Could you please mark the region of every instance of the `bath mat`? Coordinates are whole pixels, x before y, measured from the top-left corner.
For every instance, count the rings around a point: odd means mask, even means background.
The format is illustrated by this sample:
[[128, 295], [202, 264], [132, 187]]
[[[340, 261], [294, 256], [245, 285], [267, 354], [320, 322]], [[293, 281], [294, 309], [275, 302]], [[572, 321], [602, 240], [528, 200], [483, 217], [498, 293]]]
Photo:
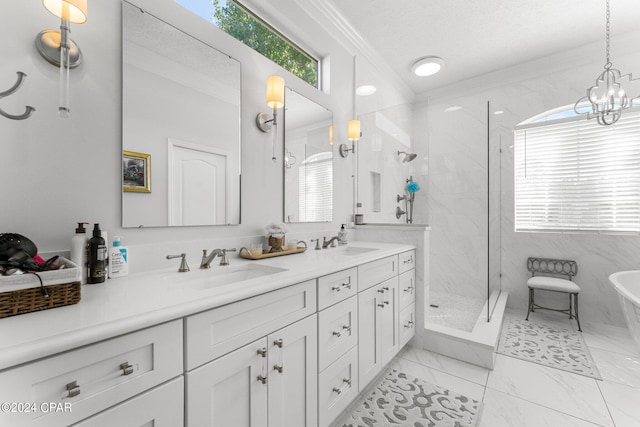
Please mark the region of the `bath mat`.
[[600, 380], [602, 379], [595, 363], [585, 343], [581, 333], [568, 329], [564, 329], [518, 318], [506, 317], [504, 323], [497, 353], [555, 368], [585, 376]]
[[362, 402], [358, 404], [354, 411], [334, 425], [344, 427], [388, 427], [392, 426], [431, 427], [473, 427], [478, 425], [481, 403], [477, 401], [393, 369], [384, 378]]

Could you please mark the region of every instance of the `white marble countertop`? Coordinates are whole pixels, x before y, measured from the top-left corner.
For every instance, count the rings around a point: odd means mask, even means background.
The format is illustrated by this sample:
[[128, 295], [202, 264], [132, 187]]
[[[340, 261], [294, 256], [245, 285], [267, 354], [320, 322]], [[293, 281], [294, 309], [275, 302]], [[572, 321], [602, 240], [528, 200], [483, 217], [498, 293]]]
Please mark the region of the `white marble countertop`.
[[[82, 297], [78, 304], [0, 319], [0, 370], [47, 356], [234, 302], [378, 259], [413, 249], [411, 245], [366, 242], [351, 242], [345, 246], [320, 250], [309, 249], [303, 253], [266, 259], [258, 261], [251, 261], [236, 257], [230, 258], [231, 267], [219, 266], [217, 257], [209, 270], [199, 270], [196, 264], [189, 273], [177, 273], [178, 259], [173, 269], [147, 272], [109, 280], [102, 284], [82, 286]], [[249, 265], [280, 268], [285, 270], [263, 276], [229, 284], [207, 285], [207, 280], [230, 269], [240, 269]], [[366, 252], [346, 252], [351, 248], [365, 248], [376, 249]]]

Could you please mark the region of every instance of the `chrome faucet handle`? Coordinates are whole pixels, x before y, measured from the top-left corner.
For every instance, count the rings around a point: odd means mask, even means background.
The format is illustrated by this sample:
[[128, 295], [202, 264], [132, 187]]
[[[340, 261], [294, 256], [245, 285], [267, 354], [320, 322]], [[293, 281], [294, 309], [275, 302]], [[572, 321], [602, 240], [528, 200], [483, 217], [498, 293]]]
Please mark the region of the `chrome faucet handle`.
[[167, 259], [181, 258], [181, 262], [179, 268], [178, 267], [178, 272], [186, 272], [190, 271], [189, 267], [188, 266], [186, 258], [186, 253], [181, 253], [183, 254], [175, 255], [167, 255], [166, 258]]
[[219, 265], [223, 266], [227, 266], [229, 265], [229, 261], [227, 256], [227, 252], [236, 252], [237, 249], [235, 248], [232, 248], [228, 249], [222, 249], [222, 255], [221, 260]]
[[315, 239], [311, 239], [310, 241], [312, 242], [316, 242], [315, 249], [316, 250], [321, 250], [321, 244], [319, 238]]

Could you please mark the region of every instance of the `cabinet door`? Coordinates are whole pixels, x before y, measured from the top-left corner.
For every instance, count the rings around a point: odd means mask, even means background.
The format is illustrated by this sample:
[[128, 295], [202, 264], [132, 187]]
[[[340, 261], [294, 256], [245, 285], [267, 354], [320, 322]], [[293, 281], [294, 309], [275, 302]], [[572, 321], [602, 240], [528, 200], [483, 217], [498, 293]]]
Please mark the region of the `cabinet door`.
[[197, 427], [201, 426], [216, 427], [267, 427], [267, 392], [268, 388], [267, 379], [267, 338], [262, 338], [186, 374], [186, 420], [187, 426]]
[[358, 349], [359, 391], [363, 390], [371, 380], [375, 377], [382, 367], [381, 360], [381, 348], [377, 338], [379, 334], [380, 318], [384, 309], [384, 292], [382, 285], [378, 285], [358, 294]]
[[406, 272], [399, 275], [399, 290], [400, 310], [405, 308], [411, 304], [415, 302], [415, 270], [411, 270]]
[[399, 336], [400, 342], [399, 344], [400, 348], [404, 347], [408, 342], [415, 334], [415, 304], [412, 304], [407, 307], [401, 310], [399, 320]]
[[380, 310], [379, 318], [380, 322], [378, 339], [381, 347], [381, 355], [382, 367], [392, 360], [399, 350], [398, 323], [399, 309], [398, 286], [398, 277], [382, 282], [383, 298], [383, 303], [384, 307]]
[[182, 427], [184, 418], [183, 405], [184, 382], [182, 375], [176, 379], [124, 402], [97, 415], [74, 425], [74, 427], [146, 427], [150, 426], [157, 427]]
[[269, 391], [268, 402], [268, 426], [273, 427], [317, 427], [317, 316], [313, 315], [269, 335], [267, 339], [269, 348], [268, 357], [268, 387]]

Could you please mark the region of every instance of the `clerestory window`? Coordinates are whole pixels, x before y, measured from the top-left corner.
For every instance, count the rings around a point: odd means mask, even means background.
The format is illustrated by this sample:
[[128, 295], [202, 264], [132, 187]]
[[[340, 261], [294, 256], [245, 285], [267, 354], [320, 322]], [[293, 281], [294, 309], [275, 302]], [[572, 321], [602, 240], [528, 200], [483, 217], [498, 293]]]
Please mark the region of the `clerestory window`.
[[292, 41], [279, 32], [239, 2], [234, 0], [177, 0], [178, 3], [212, 23], [222, 30], [305, 81], [315, 87], [319, 87], [319, 61]]

